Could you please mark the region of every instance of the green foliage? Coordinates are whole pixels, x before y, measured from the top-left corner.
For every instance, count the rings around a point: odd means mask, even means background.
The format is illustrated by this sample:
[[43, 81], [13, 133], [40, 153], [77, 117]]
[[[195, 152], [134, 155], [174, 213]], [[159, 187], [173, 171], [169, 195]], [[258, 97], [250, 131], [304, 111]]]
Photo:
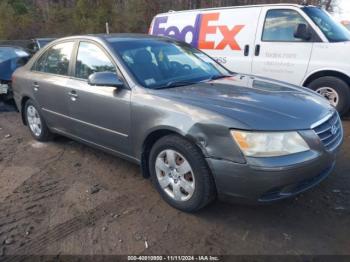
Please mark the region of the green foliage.
[[12, 26], [14, 14], [13, 8], [7, 3], [7, 2], [4, 1], [0, 2], [0, 36], [5, 39], [9, 39], [9, 35], [8, 28], [11, 28]]
[[9, 1], [9, 3], [12, 7], [15, 13], [15, 15], [23, 15], [27, 13], [28, 12], [28, 8], [24, 0], [12, 0], [14, 1]]

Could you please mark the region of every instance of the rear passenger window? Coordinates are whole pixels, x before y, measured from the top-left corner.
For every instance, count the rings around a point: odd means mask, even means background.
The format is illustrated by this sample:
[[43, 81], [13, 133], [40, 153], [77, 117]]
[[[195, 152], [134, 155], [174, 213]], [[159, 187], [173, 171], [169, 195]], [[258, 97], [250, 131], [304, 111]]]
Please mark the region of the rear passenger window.
[[45, 72], [45, 66], [46, 62], [47, 52], [45, 53], [38, 59], [34, 65], [33, 70], [41, 72]]
[[79, 47], [76, 64], [76, 74], [75, 72], [77, 78], [86, 79], [92, 74], [98, 72], [116, 72], [116, 69], [114, 65], [103, 51], [98, 47], [94, 44], [87, 42], [81, 42]]
[[308, 25], [307, 21], [296, 11], [292, 10], [270, 10], [267, 14], [265, 22], [262, 40], [264, 41], [287, 42], [300, 42], [304, 40], [297, 38], [295, 39], [294, 34], [299, 24], [304, 24]]
[[38, 59], [35, 65], [34, 70], [42, 72], [60, 75], [69, 75], [69, 66], [74, 45], [74, 42], [67, 42], [61, 43], [56, 45], [52, 47]]

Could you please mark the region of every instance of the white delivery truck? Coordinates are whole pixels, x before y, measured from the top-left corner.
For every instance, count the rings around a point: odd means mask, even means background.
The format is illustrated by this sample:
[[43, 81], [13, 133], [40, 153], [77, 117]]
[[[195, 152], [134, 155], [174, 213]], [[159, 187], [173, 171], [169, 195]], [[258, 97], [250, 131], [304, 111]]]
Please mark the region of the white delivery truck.
[[170, 37], [185, 41], [207, 53], [232, 71], [247, 74], [258, 75], [291, 83], [297, 85], [311, 88], [327, 98], [331, 104], [335, 106], [341, 114], [348, 112], [350, 105], [350, 32], [346, 30], [344, 26], [334, 20], [328, 13], [317, 7], [304, 5], [278, 4], [204, 9], [163, 13], [158, 15], [154, 18], [150, 28], [150, 34]]

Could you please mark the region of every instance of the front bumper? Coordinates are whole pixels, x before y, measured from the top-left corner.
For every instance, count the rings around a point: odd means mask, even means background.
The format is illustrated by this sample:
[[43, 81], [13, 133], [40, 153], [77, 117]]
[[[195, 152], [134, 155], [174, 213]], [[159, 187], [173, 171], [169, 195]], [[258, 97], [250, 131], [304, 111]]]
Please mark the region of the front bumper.
[[[325, 153], [321, 154], [311, 151], [300, 154], [272, 160], [267, 158], [265, 165], [261, 159], [259, 162], [259, 166], [253, 165], [254, 161], [250, 161], [246, 164], [239, 164], [229, 161], [208, 158], [207, 161], [214, 175], [217, 188], [218, 194], [221, 199], [232, 199], [241, 202], [250, 202], [259, 203], [270, 202], [283, 199], [297, 195], [315, 186], [328, 177], [333, 170], [335, 165], [335, 153]], [[277, 162], [285, 164], [281, 166], [276, 165]]]

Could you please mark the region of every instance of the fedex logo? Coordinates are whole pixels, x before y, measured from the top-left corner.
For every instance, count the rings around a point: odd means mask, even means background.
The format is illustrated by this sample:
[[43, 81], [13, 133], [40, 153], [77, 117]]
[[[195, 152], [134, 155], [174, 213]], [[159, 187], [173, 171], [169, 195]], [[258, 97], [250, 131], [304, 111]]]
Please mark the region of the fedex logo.
[[[185, 27], [181, 30], [176, 26], [172, 26], [166, 27], [168, 20], [168, 16], [159, 17], [155, 18], [152, 35], [167, 36], [172, 37], [178, 40], [189, 42], [191, 45], [200, 49], [218, 50], [222, 50], [228, 47], [237, 51], [241, 50], [241, 48], [236, 40], [236, 37], [244, 27], [244, 25], [237, 25], [230, 29], [228, 26], [222, 25], [211, 25], [209, 24], [219, 21], [220, 13], [210, 13], [206, 14], [197, 14], [194, 25], [189, 25]], [[208, 40], [208, 35], [217, 35], [218, 31], [222, 34], [223, 38], [217, 45], [215, 41]], [[192, 36], [192, 41], [186, 41], [190, 33]]]

